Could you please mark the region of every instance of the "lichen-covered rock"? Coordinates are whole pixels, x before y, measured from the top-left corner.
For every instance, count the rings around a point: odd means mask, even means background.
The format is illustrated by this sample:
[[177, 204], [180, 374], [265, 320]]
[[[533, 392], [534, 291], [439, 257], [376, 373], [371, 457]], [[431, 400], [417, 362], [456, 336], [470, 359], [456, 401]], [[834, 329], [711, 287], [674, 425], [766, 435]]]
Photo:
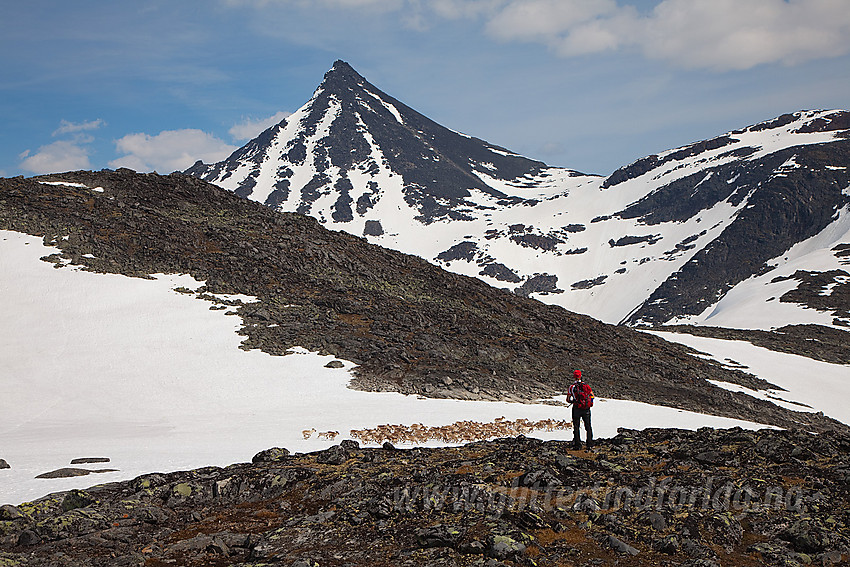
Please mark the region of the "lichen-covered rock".
[[283, 460], [290, 456], [289, 450], [285, 448], [275, 447], [261, 451], [252, 457], [252, 462], [256, 463], [259, 462], [271, 462]]
[[320, 452], [317, 457], [317, 462], [323, 464], [339, 465], [344, 463], [349, 457], [349, 455], [345, 448], [340, 445], [335, 445], [325, 450]]
[[88, 493], [84, 491], [75, 489], [68, 492], [62, 501], [61, 506], [62, 510], [66, 512], [79, 508], [83, 508], [95, 503], [96, 500]]
[[[621, 432], [615, 439], [600, 439], [594, 455], [571, 453], [569, 441], [542, 441], [521, 436], [446, 448], [385, 449], [347, 444], [348, 459], [331, 464], [340, 447], [273, 460], [138, 477], [133, 480], [51, 495], [31, 503], [0, 509], [0, 558], [12, 565], [98, 567], [121, 565], [239, 565], [315, 563], [388, 564], [414, 567], [492, 565], [637, 564], [706, 567], [717, 565], [833, 565], [850, 559], [850, 495], [838, 472], [850, 464], [850, 438], [835, 433], [817, 435], [777, 430], [750, 431], [703, 429], [696, 431], [653, 429]], [[729, 464], [720, 467], [692, 458], [712, 446]], [[752, 451], [759, 442], [762, 447], [801, 447], [801, 451], [776, 464], [781, 453]]]
[[524, 553], [527, 549], [526, 545], [506, 535], [494, 535], [489, 538], [486, 554], [498, 560], [513, 559]]
[[20, 519], [24, 517], [20, 510], [16, 506], [10, 505], [4, 505], [0, 507], [0, 520], [15, 520]]
[[455, 547], [463, 536], [463, 532], [456, 527], [439, 524], [437, 525], [419, 529], [416, 532], [416, 540], [421, 547]]

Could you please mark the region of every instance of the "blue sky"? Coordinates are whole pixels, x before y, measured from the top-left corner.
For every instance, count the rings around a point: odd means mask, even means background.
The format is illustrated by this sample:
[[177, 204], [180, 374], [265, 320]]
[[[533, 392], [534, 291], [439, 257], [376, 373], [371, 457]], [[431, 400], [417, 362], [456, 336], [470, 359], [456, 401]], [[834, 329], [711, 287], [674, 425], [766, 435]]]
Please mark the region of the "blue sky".
[[5, 3], [0, 30], [0, 176], [121, 167], [164, 173], [187, 167], [197, 159], [217, 162], [270, 124], [304, 104], [337, 58], [348, 62], [377, 87], [443, 125], [551, 164], [603, 175], [638, 158], [804, 108], [850, 108], [850, 1], [842, 0], [157, 0], [141, 2], [29, 0]]

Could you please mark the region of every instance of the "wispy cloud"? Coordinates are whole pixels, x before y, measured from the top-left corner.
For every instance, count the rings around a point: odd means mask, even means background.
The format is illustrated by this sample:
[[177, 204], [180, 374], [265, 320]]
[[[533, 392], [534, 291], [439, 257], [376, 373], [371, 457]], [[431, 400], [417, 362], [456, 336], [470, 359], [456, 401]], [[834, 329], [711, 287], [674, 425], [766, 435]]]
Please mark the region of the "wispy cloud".
[[75, 134], [86, 131], [95, 130], [105, 125], [104, 121], [100, 119], [78, 123], [71, 122], [64, 119], [60, 121], [60, 127], [52, 133], [53, 137], [69, 134]]
[[199, 159], [209, 163], [219, 161], [229, 156], [236, 148], [210, 134], [198, 129], [166, 130], [154, 136], [143, 133], [137, 133], [126, 135], [116, 141], [116, 150], [124, 155], [108, 163], [112, 167], [125, 167], [138, 171], [158, 171], [164, 173], [186, 169]]
[[29, 149], [18, 156], [22, 159], [20, 169], [36, 174], [53, 173], [85, 169], [90, 169], [89, 151], [86, 146], [76, 141], [62, 140], [41, 147], [33, 154]]
[[303, 11], [325, 11], [330, 7], [340, 10], [370, 10], [397, 14], [399, 23], [424, 33], [432, 30], [444, 20], [464, 20], [480, 22], [485, 35], [502, 42], [538, 43], [548, 46], [556, 55], [566, 58], [601, 53], [635, 51], [650, 59], [666, 61], [676, 67], [708, 69], [716, 71], [743, 70], [762, 64], [779, 63], [789, 65], [850, 53], [850, 10], [845, 0], [660, 0], [649, 10], [639, 10], [635, 5], [615, 0], [415, 0], [314, 0], [221, 0], [228, 6], [248, 6], [267, 11], [297, 7]]
[[284, 111], [280, 111], [269, 117], [258, 119], [252, 119], [248, 118], [230, 128], [229, 133], [235, 141], [249, 140], [255, 137], [260, 133], [271, 126], [277, 124], [292, 114]]

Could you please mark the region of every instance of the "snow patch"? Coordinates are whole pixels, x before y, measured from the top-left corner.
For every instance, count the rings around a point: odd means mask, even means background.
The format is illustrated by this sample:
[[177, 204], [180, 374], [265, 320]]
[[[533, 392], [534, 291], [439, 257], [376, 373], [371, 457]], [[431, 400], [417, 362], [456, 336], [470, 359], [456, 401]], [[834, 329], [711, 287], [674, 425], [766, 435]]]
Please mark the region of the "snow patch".
[[380, 97], [376, 94], [364, 89], [364, 93], [365, 92], [373, 97], [389, 111], [400, 124], [404, 124], [401, 114], [395, 106], [385, 101]]
[[39, 181], [40, 184], [55, 186], [64, 186], [76, 188], [89, 188], [85, 184], [73, 182], [57, 181]]
[[[349, 431], [396, 423], [442, 425], [461, 420], [492, 421], [496, 418], [568, 419], [569, 409], [556, 405], [428, 399], [394, 393], [370, 393], [347, 388], [354, 365], [344, 360], [340, 370], [325, 367], [334, 358], [296, 348], [283, 357], [239, 349], [241, 320], [210, 308], [187, 293], [174, 293], [175, 288], [197, 289], [203, 283], [185, 275], [157, 275], [153, 280], [75, 270], [57, 270], [38, 258], [58, 251], [43, 245], [41, 238], [0, 230], [0, 285], [4, 299], [4, 315], [0, 322], [0, 358], [5, 366], [0, 378], [0, 436], [3, 440], [2, 456], [13, 468], [0, 470], [0, 503], [20, 503], [56, 491], [133, 478], [141, 474], [247, 462], [256, 452], [276, 445], [303, 452], [326, 448], [331, 442], [315, 438], [303, 439], [302, 430], [338, 431], [344, 439]], [[616, 436], [616, 428], [675, 427], [695, 429], [703, 426], [761, 428], [759, 424], [628, 401], [608, 400], [596, 407], [594, 427], [600, 437]], [[93, 455], [109, 457], [116, 472], [66, 479], [34, 479], [36, 475], [68, 465], [73, 458]], [[534, 432], [535, 437], [550, 439], [570, 437], [568, 431]]]
[[744, 341], [734, 341], [701, 337], [664, 331], [646, 331], [668, 341], [686, 345], [724, 364], [725, 360], [732, 359], [747, 367], [747, 372], [778, 386], [786, 391], [767, 390], [748, 394], [768, 400], [777, 405], [800, 411], [822, 411], [825, 415], [850, 425], [850, 406], [845, 401], [850, 398], [850, 365], [831, 364], [796, 355], [772, 351]]

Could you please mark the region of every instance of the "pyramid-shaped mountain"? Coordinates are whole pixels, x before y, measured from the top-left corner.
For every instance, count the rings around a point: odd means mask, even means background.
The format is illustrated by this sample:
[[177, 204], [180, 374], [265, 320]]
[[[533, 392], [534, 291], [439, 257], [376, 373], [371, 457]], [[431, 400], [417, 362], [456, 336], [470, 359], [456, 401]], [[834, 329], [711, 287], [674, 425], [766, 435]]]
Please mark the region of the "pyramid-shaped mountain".
[[327, 227], [366, 237], [370, 242], [416, 255], [458, 273], [612, 323], [651, 324], [682, 322], [728, 327], [770, 329], [804, 323], [844, 328], [850, 325], [850, 281], [846, 267], [850, 236], [850, 113], [844, 111], [801, 111], [638, 160], [605, 178], [547, 165], [439, 125], [370, 84], [345, 62], [337, 61], [305, 106], [215, 165], [197, 163], [186, 172], [279, 210], [311, 215]]
[[186, 172], [235, 191], [239, 195], [285, 210], [328, 217], [338, 223], [349, 223], [373, 210], [388, 187], [396, 188], [404, 202], [418, 213], [418, 220], [425, 223], [446, 219], [460, 220], [467, 218], [462, 209], [476, 206], [473, 194], [478, 193], [498, 202], [516, 203], [522, 198], [504, 193], [490, 179], [501, 182], [524, 177], [535, 178], [550, 169], [544, 164], [443, 127], [376, 88], [345, 62], [337, 61], [308, 103], [294, 114], [268, 129], [224, 161], [214, 165], [196, 164]]

